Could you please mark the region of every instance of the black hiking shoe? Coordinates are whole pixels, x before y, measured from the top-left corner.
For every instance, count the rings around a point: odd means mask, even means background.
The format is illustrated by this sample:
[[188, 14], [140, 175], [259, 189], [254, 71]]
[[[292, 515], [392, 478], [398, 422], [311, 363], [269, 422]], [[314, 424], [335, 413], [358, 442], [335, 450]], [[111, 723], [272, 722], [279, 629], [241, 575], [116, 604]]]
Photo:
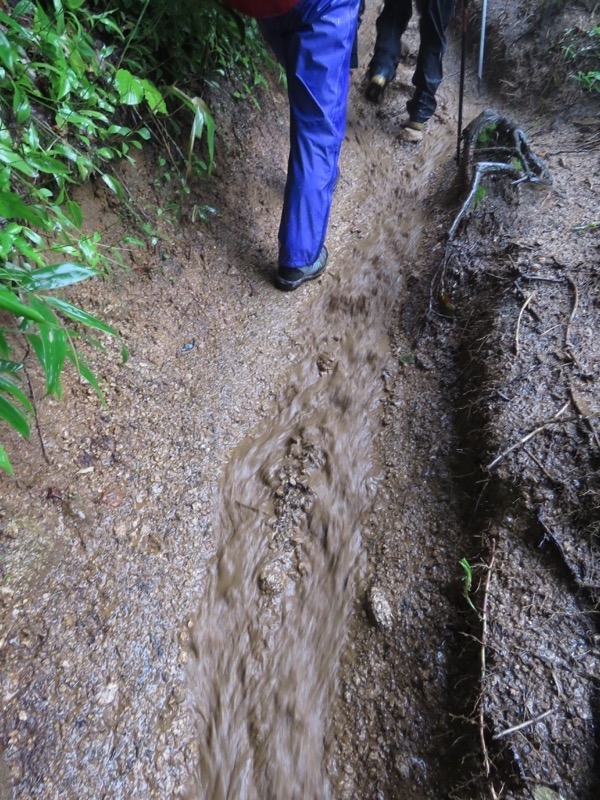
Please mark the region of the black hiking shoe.
[[378, 73], [371, 76], [365, 91], [365, 97], [371, 102], [377, 104], [382, 101], [386, 88], [390, 81], [386, 76], [380, 73]]
[[326, 267], [328, 258], [328, 252], [325, 246], [323, 246], [316, 261], [312, 264], [304, 267], [296, 268], [283, 266], [279, 266], [274, 280], [276, 287], [284, 291], [291, 291], [297, 289], [302, 283], [319, 277], [324, 271]]

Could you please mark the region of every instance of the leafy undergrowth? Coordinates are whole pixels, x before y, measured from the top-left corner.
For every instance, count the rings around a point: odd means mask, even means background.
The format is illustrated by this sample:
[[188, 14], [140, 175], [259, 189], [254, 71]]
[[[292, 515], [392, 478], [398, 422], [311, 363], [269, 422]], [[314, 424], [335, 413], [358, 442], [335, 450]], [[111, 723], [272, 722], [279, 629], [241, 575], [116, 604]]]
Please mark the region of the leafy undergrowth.
[[[118, 179], [118, 164], [124, 159], [134, 164], [135, 154], [152, 138], [162, 145], [179, 131], [177, 118], [167, 107], [168, 97], [192, 114], [185, 176], [182, 160], [175, 164], [182, 190], [191, 171], [210, 176], [214, 157], [215, 126], [208, 105], [191, 91], [167, 83], [175, 76], [199, 75], [211, 83], [231, 72], [239, 76], [240, 97], [252, 96], [253, 88], [264, 80], [258, 64], [271, 64], [252, 25], [212, 2], [149, 3], [132, 0], [110, 4], [80, 0], [56, 0], [44, 4], [21, 0], [0, 11], [0, 304], [0, 418], [27, 439], [35, 403], [29, 380], [29, 397], [22, 380], [32, 354], [44, 372], [46, 393], [61, 396], [61, 372], [68, 361], [103, 400], [101, 387], [76, 344], [83, 338], [94, 347], [104, 348], [101, 341], [89, 335], [89, 330], [116, 337], [118, 331], [79, 307], [48, 292], [108, 273], [115, 265], [124, 266], [121, 249], [142, 246], [155, 232], [136, 210], [135, 202]], [[123, 209], [132, 216], [136, 229], [116, 246], [106, 247], [99, 231], [87, 231], [81, 206], [70, 197], [74, 185], [99, 177], [116, 196]], [[207, 142], [207, 160], [196, 157], [193, 149], [201, 138]], [[0, 444], [0, 467], [12, 473], [9, 457]]]

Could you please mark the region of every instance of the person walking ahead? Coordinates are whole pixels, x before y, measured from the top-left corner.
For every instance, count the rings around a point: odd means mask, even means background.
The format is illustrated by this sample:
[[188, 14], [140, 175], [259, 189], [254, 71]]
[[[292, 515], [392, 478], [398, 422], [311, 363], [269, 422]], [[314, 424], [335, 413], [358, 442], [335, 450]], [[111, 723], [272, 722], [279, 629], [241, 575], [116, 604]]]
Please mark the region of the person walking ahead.
[[[404, 140], [416, 142], [422, 139], [425, 124], [433, 114], [437, 105], [435, 96], [443, 76], [442, 62], [446, 46], [446, 30], [453, 13], [456, 0], [415, 0], [420, 17], [419, 29], [420, 41], [416, 67], [412, 81], [415, 88], [412, 98], [407, 102], [409, 120], [403, 133]], [[384, 0], [384, 5], [376, 23], [377, 33], [373, 56], [369, 65], [366, 97], [374, 103], [380, 102], [387, 86], [394, 77], [402, 54], [401, 36], [405, 33], [413, 12], [412, 0]]]
[[338, 162], [345, 131], [351, 56], [357, 28], [359, 0], [225, 0], [236, 10], [257, 18], [260, 30], [286, 72], [290, 113], [290, 147], [287, 176], [279, 234], [279, 258], [275, 283], [278, 288], [289, 291], [320, 275], [326, 267], [328, 256], [325, 241], [338, 169]]

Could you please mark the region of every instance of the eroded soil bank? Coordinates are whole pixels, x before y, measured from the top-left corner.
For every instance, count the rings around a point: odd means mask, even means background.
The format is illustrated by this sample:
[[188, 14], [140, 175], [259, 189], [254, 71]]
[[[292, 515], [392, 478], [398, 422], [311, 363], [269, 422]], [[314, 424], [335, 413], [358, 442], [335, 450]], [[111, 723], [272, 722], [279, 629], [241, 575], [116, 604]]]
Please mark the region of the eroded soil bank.
[[[163, 237], [153, 252], [131, 252], [131, 272], [116, 271], [102, 284], [79, 289], [77, 301], [121, 330], [131, 358], [121, 366], [116, 346], [94, 364], [107, 383], [108, 410], [73, 380], [56, 415], [33, 378], [44, 445], [9, 443], [18, 479], [2, 479], [1, 790], [16, 798], [338, 798], [519, 798], [581, 800], [597, 793], [598, 577], [595, 571], [598, 531], [598, 234], [593, 222], [599, 183], [597, 111], [556, 96], [543, 107], [518, 104], [520, 75], [526, 99], [547, 80], [547, 64], [532, 70], [541, 43], [526, 3], [491, 10], [489, 88], [500, 86], [504, 94], [476, 94], [474, 74], [468, 74], [467, 121], [489, 105], [515, 118], [554, 178], [550, 187], [491, 181], [448, 252], [446, 236], [463, 198], [455, 159], [459, 51], [452, 42], [438, 109], [424, 143], [416, 149], [397, 140], [418, 42], [414, 21], [407, 37], [410, 54], [378, 110], [363, 101], [363, 69], [353, 74], [347, 133], [328, 243], [332, 262], [322, 279], [286, 296], [270, 285], [287, 153], [286, 99], [279, 90], [261, 99], [262, 113], [232, 104], [227, 93], [211, 97], [220, 132], [215, 180], [195, 189], [178, 217], [150, 157], [124, 178], [147, 215], [161, 214]], [[87, 186], [90, 225], [106, 232], [125, 224], [102, 191]], [[361, 64], [369, 59], [377, 7], [370, 4], [361, 29]], [[208, 224], [195, 222], [194, 204], [215, 206], [219, 215]], [[467, 601], [460, 558], [473, 567], [473, 589]]]

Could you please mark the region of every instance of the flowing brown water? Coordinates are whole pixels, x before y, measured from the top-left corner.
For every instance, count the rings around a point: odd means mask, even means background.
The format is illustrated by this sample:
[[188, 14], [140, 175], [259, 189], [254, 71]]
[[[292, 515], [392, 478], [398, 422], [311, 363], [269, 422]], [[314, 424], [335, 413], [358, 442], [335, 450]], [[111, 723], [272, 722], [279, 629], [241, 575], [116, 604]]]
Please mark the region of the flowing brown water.
[[232, 454], [223, 476], [214, 522], [216, 540], [221, 543], [192, 632], [189, 679], [193, 705], [198, 719], [199, 760], [189, 792], [189, 798], [249, 800], [271, 798], [326, 798], [333, 794], [325, 768], [329, 723], [346, 628], [355, 600], [361, 560], [361, 521], [372, 500], [378, 477], [372, 443], [387, 351], [385, 330], [402, 284], [402, 270], [414, 255], [422, 223], [418, 201], [427, 188], [423, 179], [437, 156], [430, 150], [418, 156], [418, 182], [391, 156], [389, 165], [366, 177], [360, 196], [354, 194], [353, 227], [370, 232], [356, 245], [343, 246], [335, 252], [337, 283], [313, 308], [295, 338], [303, 344], [286, 390], [272, 411], [270, 422], [248, 437]]

